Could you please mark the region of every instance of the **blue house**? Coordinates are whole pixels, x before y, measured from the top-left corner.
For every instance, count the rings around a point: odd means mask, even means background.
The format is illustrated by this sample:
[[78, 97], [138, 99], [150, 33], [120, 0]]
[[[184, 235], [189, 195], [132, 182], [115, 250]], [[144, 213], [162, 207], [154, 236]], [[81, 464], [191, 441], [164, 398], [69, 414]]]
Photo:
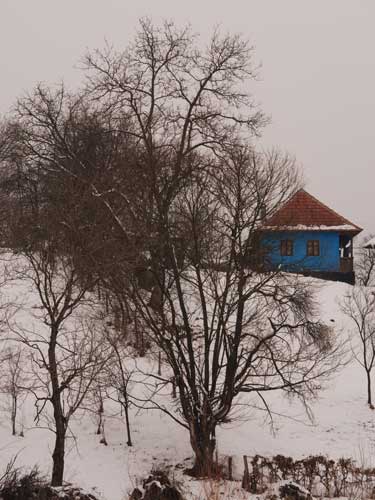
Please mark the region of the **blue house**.
[[362, 229], [346, 219], [302, 189], [296, 193], [270, 217], [264, 220], [259, 228], [261, 236], [262, 247], [265, 253], [265, 264], [269, 269], [278, 268], [290, 272], [294, 272], [325, 279], [342, 281], [354, 284], [355, 279], [353, 265], [353, 239]]

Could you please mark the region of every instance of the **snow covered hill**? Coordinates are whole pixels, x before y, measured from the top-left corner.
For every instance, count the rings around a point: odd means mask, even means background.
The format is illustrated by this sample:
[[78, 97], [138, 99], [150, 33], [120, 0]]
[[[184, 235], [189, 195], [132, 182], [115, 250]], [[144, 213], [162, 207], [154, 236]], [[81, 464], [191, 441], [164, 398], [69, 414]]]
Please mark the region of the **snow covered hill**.
[[[253, 408], [239, 413], [240, 421], [229, 422], [218, 434], [218, 456], [230, 455], [234, 457], [236, 475], [242, 474], [241, 456], [259, 454], [266, 455], [283, 454], [295, 457], [300, 457], [312, 454], [325, 454], [331, 457], [352, 457], [369, 465], [374, 454], [375, 413], [366, 406], [366, 391], [364, 374], [357, 361], [353, 360], [330, 381], [317, 400], [310, 403], [314, 419], [310, 421], [300, 403], [275, 394], [272, 401], [274, 424], [272, 429], [265, 414]], [[92, 415], [88, 412], [78, 415], [71, 426], [75, 439], [69, 439], [66, 461], [66, 480], [87, 488], [94, 487], [108, 500], [122, 500], [153, 468], [179, 465], [176, 474], [181, 474], [181, 468], [190, 464], [191, 453], [187, 433], [169, 418], [155, 411], [131, 409], [134, 445], [131, 449], [126, 444], [125, 426], [120, 415], [114, 415], [114, 409], [107, 405], [105, 409], [105, 423], [108, 446], [98, 443], [101, 437], [95, 434], [96, 426]], [[48, 474], [50, 470], [53, 435], [48, 429], [36, 427], [34, 420], [35, 410], [31, 397], [23, 407], [20, 419], [24, 426], [25, 437], [12, 437], [8, 414], [2, 412], [0, 423], [0, 471], [11, 458], [17, 455], [16, 465], [31, 467], [37, 464], [41, 471]], [[318, 295], [323, 319], [334, 327], [343, 340], [349, 335], [351, 327], [339, 309], [338, 300], [347, 292], [349, 285], [338, 283], [328, 283], [316, 281], [319, 287]], [[24, 313], [23, 321], [32, 321], [32, 313], [36, 300], [28, 291], [12, 284], [12, 292], [17, 296], [23, 295], [28, 305], [29, 317]], [[185, 478], [187, 489], [198, 490], [191, 479]]]

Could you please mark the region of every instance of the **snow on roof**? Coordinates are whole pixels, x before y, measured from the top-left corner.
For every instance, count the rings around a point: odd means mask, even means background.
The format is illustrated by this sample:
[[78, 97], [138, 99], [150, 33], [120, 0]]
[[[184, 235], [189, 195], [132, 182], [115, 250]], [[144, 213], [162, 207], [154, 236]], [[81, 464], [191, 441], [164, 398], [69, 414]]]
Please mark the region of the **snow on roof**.
[[[311, 225], [298, 224], [294, 225], [276, 225], [272, 226], [266, 225], [262, 225], [262, 229], [274, 230], [281, 231], [279, 230], [288, 231], [286, 230], [293, 231], [299, 231], [303, 230], [310, 231], [358, 231], [358, 227], [350, 224], [332, 225]], [[374, 245], [375, 243], [375, 237], [374, 239]]]

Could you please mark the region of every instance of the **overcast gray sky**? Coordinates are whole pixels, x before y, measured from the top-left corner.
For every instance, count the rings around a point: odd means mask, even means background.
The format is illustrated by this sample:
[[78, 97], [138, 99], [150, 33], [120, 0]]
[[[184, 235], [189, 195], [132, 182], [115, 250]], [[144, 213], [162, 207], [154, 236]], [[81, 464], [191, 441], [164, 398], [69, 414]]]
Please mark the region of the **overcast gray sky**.
[[63, 79], [71, 86], [78, 86], [82, 76], [77, 66], [86, 49], [103, 47], [105, 38], [119, 48], [123, 47], [134, 33], [139, 17], [147, 15], [157, 22], [164, 18], [175, 20], [178, 24], [191, 23], [193, 30], [206, 36], [218, 22], [225, 31], [241, 32], [256, 46], [256, 60], [261, 63], [261, 81], [249, 86], [265, 112], [272, 116], [272, 122], [263, 133], [263, 145], [277, 145], [295, 155], [305, 172], [307, 190], [349, 219], [365, 228], [367, 232], [375, 232], [375, 171], [374, 167], [375, 65], [375, 0], [369, 0], [135, 0], [0, 0], [0, 30], [1, 72], [0, 113], [5, 113], [20, 95], [34, 86], [39, 81], [53, 83]]

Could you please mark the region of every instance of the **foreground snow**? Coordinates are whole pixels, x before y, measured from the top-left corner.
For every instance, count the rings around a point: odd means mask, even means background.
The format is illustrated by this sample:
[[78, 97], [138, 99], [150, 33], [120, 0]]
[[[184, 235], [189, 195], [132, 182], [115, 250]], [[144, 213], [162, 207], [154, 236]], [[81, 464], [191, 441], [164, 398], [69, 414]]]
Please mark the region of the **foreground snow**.
[[[218, 444], [219, 456], [232, 455], [234, 459], [234, 474], [239, 478], [242, 473], [242, 455], [270, 455], [281, 454], [300, 457], [312, 454], [326, 454], [335, 459], [342, 456], [355, 458], [358, 462], [370, 465], [374, 449], [374, 413], [366, 407], [364, 377], [358, 364], [354, 360], [342, 369], [322, 392], [319, 400], [311, 403], [314, 419], [310, 422], [299, 402], [273, 395], [272, 406], [275, 413], [273, 430], [269, 425], [265, 415], [254, 409], [239, 410], [237, 419], [218, 432]], [[78, 416], [72, 424], [72, 430], [76, 438], [68, 442], [69, 451], [66, 458], [66, 480], [88, 489], [93, 487], [108, 500], [122, 500], [154, 468], [164, 468], [170, 466], [175, 477], [183, 477], [185, 490], [194, 493], [194, 498], [202, 497], [201, 489], [207, 487], [182, 475], [182, 469], [190, 464], [191, 453], [187, 433], [168, 417], [157, 412], [133, 409], [131, 416], [134, 444], [133, 448], [127, 448], [124, 423], [119, 415], [115, 416], [113, 408], [108, 407], [105, 425], [108, 446], [99, 443], [100, 437], [95, 434], [96, 426], [92, 415], [88, 413]], [[25, 437], [11, 437], [7, 414], [1, 414], [0, 427], [0, 472], [11, 458], [17, 455], [16, 465], [31, 467], [37, 464], [42, 472], [50, 472], [53, 435], [49, 430], [35, 427], [33, 402], [29, 401], [24, 407], [22, 417], [25, 427]], [[319, 296], [324, 320], [332, 324], [344, 339], [350, 328], [340, 311], [337, 301], [348, 290], [348, 285], [333, 283], [328, 284], [321, 282]], [[29, 296], [30, 308], [33, 303]]]

